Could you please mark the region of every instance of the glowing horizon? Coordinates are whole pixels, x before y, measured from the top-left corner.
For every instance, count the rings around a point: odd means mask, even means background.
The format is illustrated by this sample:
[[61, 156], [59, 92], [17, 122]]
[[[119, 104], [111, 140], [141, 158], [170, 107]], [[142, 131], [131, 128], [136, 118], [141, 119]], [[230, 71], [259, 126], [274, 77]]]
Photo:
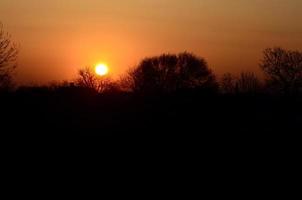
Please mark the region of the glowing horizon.
[[215, 73], [220, 74], [226, 72], [236, 73], [242, 71], [248, 71], [259, 72], [258, 64], [262, 54], [262, 50], [268, 47], [280, 46], [291, 49], [302, 49], [302, 26], [299, 21], [302, 17], [302, 0], [235, 0], [231, 1], [211, 0], [113, 0], [109, 1], [105, 0], [28, 0], [24, 1], [16, 0], [0, 0], [0, 21], [4, 24], [4, 29], [10, 33], [14, 42], [20, 45], [19, 67], [16, 72], [16, 80], [21, 83], [60, 81], [73, 79], [79, 69], [85, 66], [93, 66], [97, 61], [105, 60], [110, 68], [110, 74], [116, 77], [126, 72], [127, 69], [135, 65], [143, 58], [169, 52], [174, 53], [189, 51], [205, 58]]

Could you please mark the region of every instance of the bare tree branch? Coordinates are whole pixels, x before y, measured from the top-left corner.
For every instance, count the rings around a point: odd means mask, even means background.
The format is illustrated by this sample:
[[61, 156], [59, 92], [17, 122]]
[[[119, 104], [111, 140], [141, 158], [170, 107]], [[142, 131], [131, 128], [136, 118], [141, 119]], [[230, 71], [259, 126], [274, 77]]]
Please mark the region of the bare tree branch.
[[17, 66], [18, 49], [16, 44], [12, 43], [11, 38], [9, 34], [4, 32], [3, 27], [3, 26], [0, 22], [0, 88], [2, 89], [6, 89], [12, 85], [12, 74], [14, 70]]
[[264, 72], [267, 77], [267, 81], [269, 85], [273, 86], [273, 88], [280, 90], [284, 93], [287, 94], [298, 92], [302, 86], [302, 52], [296, 51], [286, 50], [278, 47], [276, 48], [269, 48], [263, 51], [263, 58], [260, 65], [261, 68]]

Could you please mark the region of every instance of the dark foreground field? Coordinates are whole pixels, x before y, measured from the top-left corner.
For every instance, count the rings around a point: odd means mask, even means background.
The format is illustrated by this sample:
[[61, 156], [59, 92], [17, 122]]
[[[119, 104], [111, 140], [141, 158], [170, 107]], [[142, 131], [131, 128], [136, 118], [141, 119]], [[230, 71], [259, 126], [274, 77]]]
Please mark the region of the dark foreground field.
[[145, 97], [137, 96], [128, 93], [96, 94], [92, 92], [76, 90], [49, 91], [41, 89], [33, 91], [20, 90], [13, 93], [1, 95], [1, 133], [6, 134], [14, 133], [21, 134], [64, 134], [71, 135], [75, 134], [88, 135], [107, 135], [116, 134], [127, 135], [131, 134], [178, 135], [185, 135], [234, 134], [269, 137], [279, 134], [297, 134], [302, 132], [302, 103], [301, 98], [274, 97], [265, 95], [249, 96], [200, 95], [200, 93], [186, 92], [161, 96]]

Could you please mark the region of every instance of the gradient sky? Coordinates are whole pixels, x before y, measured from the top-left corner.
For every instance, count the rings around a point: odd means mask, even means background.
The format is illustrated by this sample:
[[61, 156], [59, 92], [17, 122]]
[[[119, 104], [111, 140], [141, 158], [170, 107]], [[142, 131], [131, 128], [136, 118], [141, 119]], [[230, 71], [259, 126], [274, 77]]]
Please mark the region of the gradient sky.
[[137, 63], [144, 57], [151, 56], [166, 52], [175, 53], [186, 50], [197, 54], [206, 58], [211, 68], [218, 74], [226, 72], [252, 71], [259, 72], [258, 65], [262, 50], [267, 47], [280, 46], [292, 49], [302, 49], [302, 0], [296, 0], [0, 0], [0, 19], [6, 29], [20, 46], [19, 66], [16, 74], [17, 80], [21, 83], [43, 83], [55, 80], [65, 80], [74, 78], [79, 68], [101, 62], [108, 63], [114, 76], [118, 76]]

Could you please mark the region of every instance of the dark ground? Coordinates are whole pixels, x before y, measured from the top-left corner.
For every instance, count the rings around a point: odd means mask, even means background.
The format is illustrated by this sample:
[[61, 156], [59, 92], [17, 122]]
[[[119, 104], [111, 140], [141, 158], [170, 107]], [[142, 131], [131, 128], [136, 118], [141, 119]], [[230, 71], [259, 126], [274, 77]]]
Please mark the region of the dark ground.
[[278, 137], [284, 134], [298, 134], [302, 132], [302, 98], [290, 98], [262, 95], [253, 96], [245, 95], [230, 96], [224, 95], [202, 95], [198, 93], [180, 93], [162, 96], [150, 97], [139, 97], [129, 93], [97, 94], [88, 91], [72, 90], [61, 90], [51, 91], [37, 88], [29, 90], [19, 90], [13, 93], [1, 95], [0, 105], [1, 111], [1, 133], [34, 134], [43, 134], [48, 133], [56, 135], [62, 134], [71, 135], [109, 135], [113, 134], [124, 135], [139, 134], [144, 135], [148, 134], [161, 135], [192, 135], [196, 136], [209, 135], [214, 136], [233, 134], [242, 137]]

